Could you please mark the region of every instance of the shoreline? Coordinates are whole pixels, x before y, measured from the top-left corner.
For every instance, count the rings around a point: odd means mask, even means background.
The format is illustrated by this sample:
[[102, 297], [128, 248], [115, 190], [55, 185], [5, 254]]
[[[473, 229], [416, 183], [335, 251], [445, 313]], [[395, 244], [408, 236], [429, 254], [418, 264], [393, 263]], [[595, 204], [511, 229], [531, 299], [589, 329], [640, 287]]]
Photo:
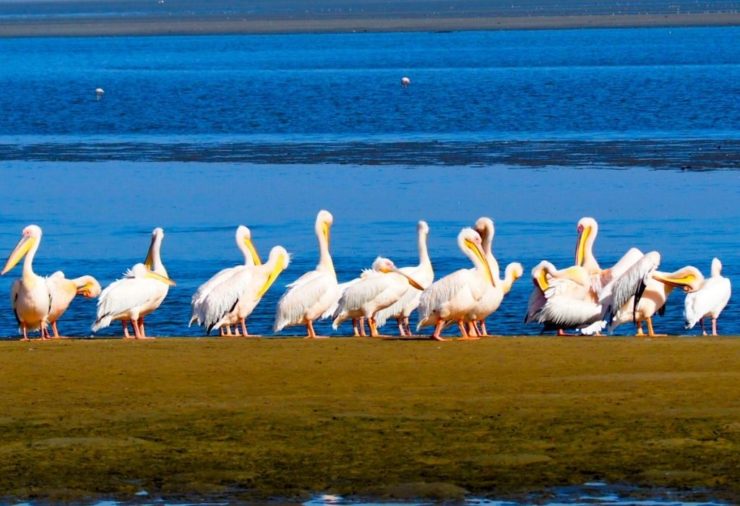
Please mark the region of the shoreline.
[[740, 377], [740, 340], [727, 338], [667, 339], [539, 338], [484, 339], [475, 344], [409, 342], [400, 347], [368, 339], [280, 340], [162, 339], [136, 344], [114, 340], [0, 344], [0, 430], [0, 488], [4, 500], [54, 502], [93, 501], [96, 497], [136, 501], [138, 492], [171, 500], [220, 498], [234, 502], [303, 499], [322, 493], [393, 500], [458, 500], [464, 497], [531, 497], [530, 493], [598, 481], [610, 484], [630, 484], [643, 490], [678, 489], [717, 499], [738, 497], [737, 468], [740, 443], [738, 388]]
[[69, 18], [51, 21], [0, 21], [0, 38], [19, 37], [67, 37], [194, 35], [342, 33], [371, 32], [407, 32], [570, 29], [723, 26], [740, 26], [740, 12], [721, 13], [599, 15], [495, 17], [429, 17], [383, 18], [373, 17], [351, 18], [307, 19], [270, 18], [252, 19], [230, 19], [226, 17], [201, 18], [197, 20], [186, 18], [169, 18], [73, 19]]

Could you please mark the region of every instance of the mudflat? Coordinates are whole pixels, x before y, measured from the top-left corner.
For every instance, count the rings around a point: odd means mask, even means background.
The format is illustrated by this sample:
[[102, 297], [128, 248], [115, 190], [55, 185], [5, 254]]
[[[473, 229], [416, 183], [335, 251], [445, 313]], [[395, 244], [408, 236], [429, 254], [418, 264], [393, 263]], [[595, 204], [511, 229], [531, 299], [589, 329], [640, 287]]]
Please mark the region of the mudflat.
[[0, 342], [0, 495], [6, 499], [84, 500], [102, 497], [130, 499], [143, 490], [156, 497], [193, 500], [220, 497], [232, 500], [301, 499], [317, 491], [382, 498], [487, 496], [511, 497], [556, 486], [599, 480], [653, 487], [663, 486], [703, 490], [715, 498], [740, 498], [740, 338], [519, 338], [503, 337], [471, 342], [386, 341], [366, 339], [159, 339], [154, 341], [84, 340]]

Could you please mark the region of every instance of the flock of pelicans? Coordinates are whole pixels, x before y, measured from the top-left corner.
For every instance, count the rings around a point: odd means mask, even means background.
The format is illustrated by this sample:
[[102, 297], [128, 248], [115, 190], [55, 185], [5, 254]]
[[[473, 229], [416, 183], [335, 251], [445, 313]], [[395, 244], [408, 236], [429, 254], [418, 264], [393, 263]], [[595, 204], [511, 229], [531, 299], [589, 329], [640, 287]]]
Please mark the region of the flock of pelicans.
[[[400, 336], [410, 336], [409, 315], [418, 310], [418, 328], [433, 326], [432, 339], [445, 340], [440, 334], [446, 325], [457, 324], [461, 339], [476, 339], [487, 334], [485, 320], [499, 308], [514, 282], [524, 274], [522, 264], [512, 263], [505, 268], [503, 280], [492, 247], [495, 226], [490, 218], [479, 218], [473, 228], [463, 228], [457, 236], [458, 247], [474, 264], [436, 280], [427, 249], [428, 224], [421, 220], [418, 225], [419, 265], [399, 268], [389, 259], [380, 257], [356, 279], [339, 284], [329, 250], [333, 215], [322, 209], [314, 222], [320, 253], [319, 265], [290, 284], [278, 303], [273, 331], [278, 332], [287, 326], [306, 325], [308, 338], [317, 338], [312, 322], [321, 318], [332, 318], [334, 330], [345, 320], [351, 320], [355, 337], [366, 335], [365, 320], [371, 336], [379, 336], [379, 329], [390, 319], [396, 319]], [[559, 270], [544, 260], [531, 271], [533, 288], [524, 322], [538, 323], [563, 335], [566, 329], [575, 329], [585, 335], [596, 334], [624, 323], [635, 322], [638, 335], [643, 335], [642, 322], [646, 322], [649, 336], [655, 335], [651, 317], [662, 310], [668, 295], [676, 286], [686, 291], [685, 317], [688, 328], [711, 317], [713, 335], [717, 335], [717, 319], [729, 300], [731, 291], [730, 279], [721, 276], [721, 262], [716, 258], [712, 260], [711, 277], [705, 278], [697, 268], [688, 266], [671, 273], [659, 272], [660, 256], [656, 251], [644, 254], [633, 247], [611, 268], [602, 269], [592, 253], [599, 226], [593, 218], [582, 218], [578, 223], [574, 266]], [[4, 275], [24, 259], [22, 275], [12, 286], [11, 302], [24, 340], [31, 330], [40, 330], [41, 338], [60, 337], [56, 324], [76, 295], [99, 297], [93, 331], [109, 326], [113, 321], [121, 321], [124, 338], [146, 339], [144, 319], [161, 305], [173, 283], [159, 255], [164, 235], [162, 228], [154, 229], [146, 260], [133, 266], [118, 280], [103, 289], [91, 275], [68, 280], [61, 271], [44, 278], [34, 273], [32, 265], [43, 235], [40, 226], [28, 225], [0, 274]], [[208, 334], [217, 329], [221, 335], [249, 335], [245, 321], [289, 262], [289, 254], [282, 246], [274, 246], [263, 264], [254, 246], [249, 229], [241, 225], [236, 232], [236, 244], [244, 255], [244, 264], [222, 270], [198, 288], [192, 299], [192, 323], [202, 325]]]

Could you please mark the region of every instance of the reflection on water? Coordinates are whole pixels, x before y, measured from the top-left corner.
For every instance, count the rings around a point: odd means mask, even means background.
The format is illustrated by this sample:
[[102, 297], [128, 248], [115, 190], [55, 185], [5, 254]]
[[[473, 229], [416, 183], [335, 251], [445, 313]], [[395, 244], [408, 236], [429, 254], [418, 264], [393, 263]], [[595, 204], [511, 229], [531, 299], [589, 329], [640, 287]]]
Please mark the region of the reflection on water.
[[[609, 265], [631, 247], [662, 252], [662, 269], [672, 271], [691, 263], [707, 274], [712, 256], [722, 258], [725, 274], [739, 287], [740, 256], [736, 241], [740, 233], [739, 180], [737, 171], [698, 173], [679, 171], [580, 169], [514, 169], [502, 167], [449, 167], [209, 164], [189, 163], [74, 163], [7, 162], [0, 164], [0, 257], [10, 254], [24, 225], [35, 222], [45, 229], [35, 265], [37, 273], [48, 274], [61, 269], [70, 277], [90, 273], [106, 285], [145, 256], [152, 227], [163, 226], [166, 232], [162, 256], [170, 274], [177, 281], [161, 308], [150, 317], [147, 328], [153, 335], [203, 335], [199, 329], [187, 327], [192, 292], [218, 269], [241, 262], [232, 234], [240, 222], [252, 228], [255, 244], [264, 257], [274, 244], [283, 244], [293, 257], [289, 269], [281, 275], [249, 320], [252, 333], [270, 333], [276, 302], [286, 284], [316, 265], [318, 254], [312, 226], [317, 210], [327, 207], [335, 216], [331, 246], [340, 282], [354, 277], [378, 255], [388, 256], [401, 266], [417, 264], [415, 223], [425, 218], [431, 227], [428, 247], [438, 277], [469, 265], [454, 242], [461, 227], [471, 225], [480, 215], [492, 216], [497, 223], [494, 251], [501, 264], [522, 261], [526, 273], [543, 258], [561, 266], [572, 265], [577, 219], [588, 214], [597, 218], [601, 227], [594, 251], [602, 265]], [[531, 284], [527, 275], [518, 281], [498, 312], [488, 322], [492, 332], [506, 334], [538, 334], [539, 327], [522, 324]], [[94, 302], [78, 299], [60, 322], [61, 332], [86, 337], [95, 315]], [[682, 335], [683, 294], [676, 291], [670, 296], [665, 317], [656, 319], [656, 331]], [[731, 301], [718, 323], [722, 334], [740, 334], [740, 305]], [[0, 336], [15, 336], [16, 324], [7, 298], [0, 295]], [[0, 294], [9, 293], [11, 283], [20, 271], [18, 267], [0, 280]], [[330, 324], [322, 321], [316, 330], [331, 334]], [[115, 326], [99, 335], [118, 335], [121, 327]], [[284, 334], [301, 333], [301, 328], [288, 328]], [[618, 330], [632, 334], [631, 325]]]

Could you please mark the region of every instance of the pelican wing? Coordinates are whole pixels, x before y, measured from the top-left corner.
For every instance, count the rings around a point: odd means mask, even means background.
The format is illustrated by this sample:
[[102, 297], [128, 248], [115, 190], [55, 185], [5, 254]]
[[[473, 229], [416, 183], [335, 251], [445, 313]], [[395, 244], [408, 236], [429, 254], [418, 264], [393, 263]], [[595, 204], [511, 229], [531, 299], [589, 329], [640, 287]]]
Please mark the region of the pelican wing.
[[629, 301], [631, 297], [635, 296], [634, 306], [637, 307], [639, 301], [639, 297], [645, 289], [645, 281], [650, 274], [657, 269], [660, 263], [660, 255], [656, 252], [652, 252], [645, 255], [636, 262], [630, 267], [620, 276], [610, 283], [608, 293], [599, 294], [600, 301], [607, 306], [605, 309], [610, 314], [610, 318]]
[[200, 286], [191, 298], [192, 314], [189, 325], [195, 322], [202, 324], [205, 318], [204, 313], [204, 304], [211, 292], [224, 282], [238, 270], [246, 266], [236, 266], [223, 269], [214, 275], [207, 281]]
[[687, 294], [684, 306], [684, 314], [688, 328], [692, 328], [699, 320], [707, 315], [713, 314], [718, 316], [727, 304], [731, 295], [731, 283], [729, 279], [724, 277], [712, 277], [707, 280], [700, 290]]
[[11, 304], [13, 309], [14, 315], [18, 324], [21, 325], [21, 321], [18, 314], [17, 309], [17, 304], [18, 294], [20, 290], [21, 285], [21, 281], [22, 280], [18, 279], [13, 282], [11, 289]]
[[293, 325], [303, 323], [306, 315], [310, 310], [314, 309], [318, 301], [328, 296], [329, 292], [333, 291], [333, 299], [320, 313], [325, 314], [327, 308], [336, 302], [339, 298], [339, 292], [335, 274], [331, 271], [319, 269], [306, 273], [288, 286], [288, 290], [284, 293], [278, 303], [274, 330], [278, 331], [288, 325]]
[[246, 296], [246, 292], [253, 277], [253, 268], [243, 266], [235, 270], [212, 289], [203, 300], [201, 305], [202, 323], [206, 328], [208, 333], [225, 317], [235, 309], [242, 297]]
[[[338, 309], [342, 295], [346, 292], [347, 288], [355, 284], [361, 280], [363, 276], [353, 279], [347, 282], [341, 283], [338, 285], [339, 289], [340, 297], [331, 305], [329, 307], [321, 316], [322, 319], [333, 318]], [[363, 271], [363, 274], [367, 271]]]
[[93, 327], [94, 331], [109, 325], [110, 321], [128, 313], [133, 309], [143, 306], [161, 297], [160, 282], [155, 280], [132, 277], [126, 277], [112, 283], [102, 291], [97, 304], [97, 319]]
[[71, 280], [66, 279], [61, 271], [58, 271], [44, 279], [52, 302], [50, 307], [49, 318], [50, 321], [55, 321], [66, 311], [76, 294], [76, 288], [74, 284]]

